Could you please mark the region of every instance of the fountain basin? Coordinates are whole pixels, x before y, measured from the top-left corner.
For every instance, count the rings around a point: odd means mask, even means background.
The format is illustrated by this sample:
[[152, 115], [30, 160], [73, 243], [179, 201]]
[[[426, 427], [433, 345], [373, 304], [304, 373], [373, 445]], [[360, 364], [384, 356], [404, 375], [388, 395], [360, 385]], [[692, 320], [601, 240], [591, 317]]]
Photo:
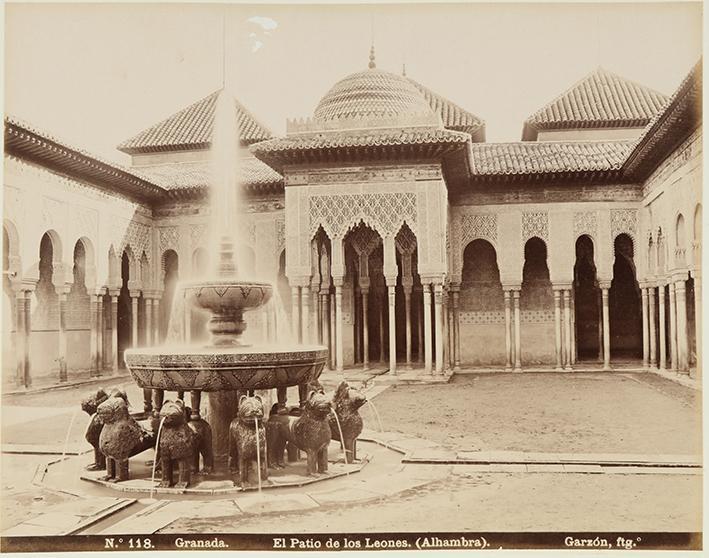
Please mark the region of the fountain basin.
[[253, 345], [248, 346], [200, 347], [159, 347], [126, 350], [124, 359], [131, 375], [140, 387], [173, 391], [185, 391], [196, 390], [208, 392], [263, 389], [294, 386], [307, 383], [318, 378], [326, 362], [328, 351], [323, 345], [302, 345], [295, 347], [281, 347], [270, 345]]
[[231, 311], [235, 309], [246, 311], [260, 307], [269, 301], [272, 295], [273, 289], [272, 284], [249, 281], [242, 281], [230, 279], [210, 280], [183, 284], [183, 290], [186, 302], [211, 311]]

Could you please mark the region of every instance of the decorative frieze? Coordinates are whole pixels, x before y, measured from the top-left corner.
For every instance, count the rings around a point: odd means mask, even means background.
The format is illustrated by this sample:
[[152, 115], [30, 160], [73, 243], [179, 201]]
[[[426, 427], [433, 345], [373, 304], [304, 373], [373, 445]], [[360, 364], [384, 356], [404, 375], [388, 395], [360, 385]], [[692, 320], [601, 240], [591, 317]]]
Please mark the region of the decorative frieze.
[[504, 311], [459, 311], [458, 313], [460, 324], [465, 325], [476, 325], [499, 324], [505, 324], [505, 318]]
[[636, 239], [637, 227], [637, 209], [610, 209], [610, 216], [611, 238], [613, 241], [619, 234], [624, 233], [629, 234], [634, 241]]
[[522, 212], [522, 241], [523, 243], [533, 237], [538, 237], [548, 243], [548, 212]]
[[356, 225], [361, 221], [375, 229], [383, 237], [394, 236], [405, 221], [414, 232], [417, 224], [416, 201], [416, 195], [412, 192], [376, 192], [370, 193], [319, 195], [310, 196], [310, 237], [314, 235], [321, 224], [330, 238], [342, 238], [350, 228]]
[[597, 238], [597, 211], [584, 211], [582, 212], [575, 212], [573, 217], [574, 233], [574, 238], [577, 238], [582, 235], [588, 235], [593, 238]]
[[162, 256], [166, 250], [171, 249], [179, 253], [179, 229], [175, 226], [159, 227], [159, 247], [160, 255]]

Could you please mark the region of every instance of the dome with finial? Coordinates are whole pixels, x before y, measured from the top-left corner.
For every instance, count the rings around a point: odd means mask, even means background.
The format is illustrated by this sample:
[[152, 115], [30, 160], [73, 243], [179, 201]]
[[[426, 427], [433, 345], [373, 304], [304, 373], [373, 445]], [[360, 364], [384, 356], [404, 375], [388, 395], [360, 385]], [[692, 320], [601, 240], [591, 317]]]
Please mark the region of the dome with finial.
[[314, 112], [314, 117], [319, 120], [328, 121], [343, 119], [372, 118], [393, 118], [434, 114], [424, 95], [405, 76], [399, 75], [376, 68], [374, 45], [370, 49], [369, 69], [354, 73], [337, 82], [319, 102]]

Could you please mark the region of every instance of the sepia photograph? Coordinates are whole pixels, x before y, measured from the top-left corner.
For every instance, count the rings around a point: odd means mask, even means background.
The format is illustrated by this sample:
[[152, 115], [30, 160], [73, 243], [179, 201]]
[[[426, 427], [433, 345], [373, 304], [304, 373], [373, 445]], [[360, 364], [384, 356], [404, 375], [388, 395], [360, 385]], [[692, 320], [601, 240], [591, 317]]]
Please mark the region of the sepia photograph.
[[702, 2], [384, 3], [13, 2], [4, 3], [3, 273], [0, 492], [0, 552], [11, 553], [193, 551], [338, 551], [613, 550], [703, 550], [702, 309]]

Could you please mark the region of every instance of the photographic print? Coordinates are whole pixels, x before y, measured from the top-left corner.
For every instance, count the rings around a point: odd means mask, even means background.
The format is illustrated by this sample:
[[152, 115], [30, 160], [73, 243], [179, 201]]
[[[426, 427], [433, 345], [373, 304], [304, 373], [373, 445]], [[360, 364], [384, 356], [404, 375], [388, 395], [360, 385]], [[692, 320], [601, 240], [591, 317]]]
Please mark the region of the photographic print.
[[3, 552], [216, 550], [315, 551], [538, 549], [568, 550], [702, 550], [702, 3], [407, 3], [389, 4], [5, 3], [3, 220], [2, 425], [0, 544]]

